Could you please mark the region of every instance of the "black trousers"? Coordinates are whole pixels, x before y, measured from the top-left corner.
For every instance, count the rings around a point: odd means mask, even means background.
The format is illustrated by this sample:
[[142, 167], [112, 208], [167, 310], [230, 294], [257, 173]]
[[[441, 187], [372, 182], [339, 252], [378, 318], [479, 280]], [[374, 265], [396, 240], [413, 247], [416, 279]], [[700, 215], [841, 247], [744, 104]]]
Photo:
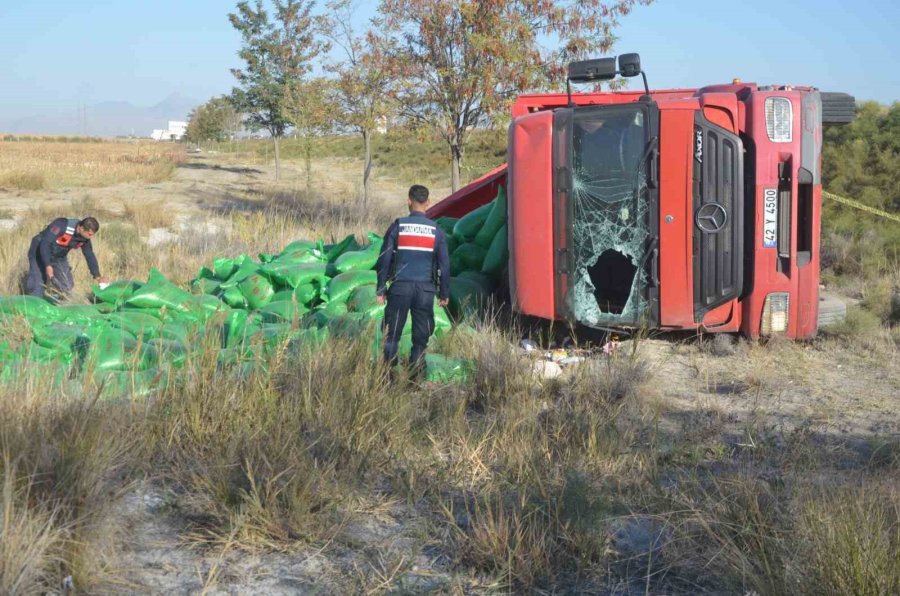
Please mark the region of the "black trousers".
[[48, 263], [44, 263], [40, 257], [38, 249], [40, 238], [34, 237], [28, 250], [29, 272], [25, 289], [27, 294], [40, 297], [44, 296], [45, 287], [58, 296], [64, 296], [70, 293], [74, 287], [74, 277], [68, 262], [65, 258], [58, 260], [49, 263], [53, 267], [54, 276], [49, 285], [47, 283], [45, 267]]
[[415, 377], [424, 372], [425, 364], [424, 356], [429, 339], [435, 328], [434, 317], [435, 285], [430, 282], [423, 283], [418, 282], [396, 281], [388, 289], [384, 321], [384, 357], [390, 366], [396, 365], [401, 335], [409, 313], [412, 312], [412, 349], [410, 357], [410, 366]]

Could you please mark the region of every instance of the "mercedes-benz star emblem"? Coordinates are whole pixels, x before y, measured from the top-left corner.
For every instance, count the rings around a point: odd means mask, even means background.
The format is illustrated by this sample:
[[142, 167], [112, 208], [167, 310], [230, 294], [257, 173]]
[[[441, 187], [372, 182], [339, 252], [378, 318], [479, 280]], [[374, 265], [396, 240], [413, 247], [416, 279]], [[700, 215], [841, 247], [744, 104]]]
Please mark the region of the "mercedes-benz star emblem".
[[726, 226], [728, 219], [728, 215], [726, 210], [720, 203], [706, 203], [699, 208], [695, 214], [696, 226], [706, 233], [716, 233]]

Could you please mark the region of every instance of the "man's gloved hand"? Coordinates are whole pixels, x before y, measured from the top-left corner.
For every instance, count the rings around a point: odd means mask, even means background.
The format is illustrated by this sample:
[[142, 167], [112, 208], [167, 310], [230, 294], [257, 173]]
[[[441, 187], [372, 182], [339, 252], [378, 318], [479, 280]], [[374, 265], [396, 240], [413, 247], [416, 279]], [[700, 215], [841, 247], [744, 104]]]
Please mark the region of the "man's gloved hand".
[[378, 304], [380, 305], [384, 305], [386, 301], [386, 299], [384, 295], [377, 295], [376, 298]]
[[445, 307], [448, 305], [449, 301], [449, 299], [439, 299], [438, 302], [439, 306], [444, 307]]
[[45, 268], [45, 271], [48, 281], [54, 278], [54, 271], [52, 266], [48, 264]]

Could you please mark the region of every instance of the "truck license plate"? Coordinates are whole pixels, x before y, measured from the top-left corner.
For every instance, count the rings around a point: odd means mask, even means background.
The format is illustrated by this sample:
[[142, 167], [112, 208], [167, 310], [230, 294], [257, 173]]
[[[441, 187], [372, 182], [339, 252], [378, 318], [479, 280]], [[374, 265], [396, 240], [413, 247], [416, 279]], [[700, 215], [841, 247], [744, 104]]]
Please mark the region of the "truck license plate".
[[777, 190], [773, 188], [769, 189], [764, 189], [764, 218], [763, 241], [764, 247], [777, 247], [777, 229], [778, 213]]

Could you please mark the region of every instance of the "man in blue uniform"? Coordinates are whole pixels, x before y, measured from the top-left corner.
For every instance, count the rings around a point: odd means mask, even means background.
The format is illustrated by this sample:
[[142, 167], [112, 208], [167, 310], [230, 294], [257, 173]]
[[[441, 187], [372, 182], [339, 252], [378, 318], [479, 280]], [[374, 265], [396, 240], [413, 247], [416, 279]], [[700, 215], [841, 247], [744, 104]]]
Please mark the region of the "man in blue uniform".
[[67, 259], [68, 252], [81, 249], [92, 276], [98, 282], [106, 281], [100, 274], [98, 263], [92, 248], [91, 239], [100, 227], [98, 221], [91, 216], [80, 220], [61, 218], [54, 220], [40, 233], [33, 238], [28, 252], [29, 274], [26, 283], [26, 294], [43, 297], [45, 288], [62, 297], [68, 295], [74, 287], [74, 278]]
[[434, 330], [434, 300], [437, 292], [438, 303], [443, 307], [449, 302], [450, 272], [448, 246], [444, 232], [424, 214], [429, 206], [429, 190], [422, 185], [413, 185], [408, 192], [409, 216], [398, 218], [388, 229], [384, 238], [383, 248], [377, 266], [377, 292], [379, 304], [386, 304], [384, 322], [384, 357], [391, 368], [396, 364], [400, 339], [408, 314], [412, 313], [412, 349], [410, 357], [411, 376], [415, 379], [422, 376], [425, 367], [424, 356], [428, 341]]

